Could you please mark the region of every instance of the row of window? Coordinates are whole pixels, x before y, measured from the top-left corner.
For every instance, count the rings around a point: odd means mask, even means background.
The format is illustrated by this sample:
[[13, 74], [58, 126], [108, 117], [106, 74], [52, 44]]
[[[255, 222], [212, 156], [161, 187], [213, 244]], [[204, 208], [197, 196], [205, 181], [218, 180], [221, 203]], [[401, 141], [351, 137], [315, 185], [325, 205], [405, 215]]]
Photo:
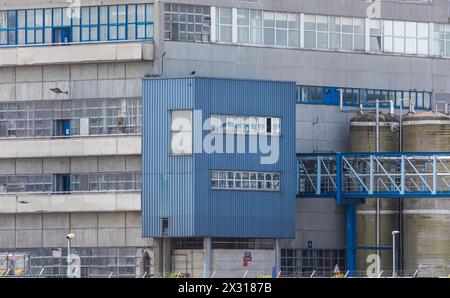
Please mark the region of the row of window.
[[[376, 20], [370, 20], [370, 51], [373, 52], [400, 53], [419, 55], [430, 55], [429, 46], [429, 24], [427, 23], [406, 22], [402, 21]], [[440, 55], [444, 55], [441, 52]]]
[[[39, 137], [89, 135], [124, 134], [141, 134], [142, 122], [142, 100], [138, 98], [118, 98], [120, 99], [58, 100], [0, 102], [0, 138], [17, 137]], [[352, 106], [371, 105], [376, 98], [385, 101], [393, 100], [398, 108], [403, 101], [403, 107], [408, 107], [410, 103], [404, 99], [411, 99], [417, 109], [428, 109], [431, 105], [431, 92], [382, 90], [355, 88], [344, 88], [313, 86], [297, 86], [297, 103], [306, 103], [339, 105], [340, 95], [339, 89], [343, 90], [344, 105]], [[225, 115], [211, 115], [212, 131], [220, 133], [230, 133], [256, 135], [281, 135], [281, 119], [274, 117], [240, 116]], [[172, 134], [185, 134], [188, 142], [192, 133], [191, 117], [192, 111], [172, 111], [173, 120], [179, 119], [180, 123], [172, 127]], [[185, 144], [189, 149], [191, 144], [186, 142]]]
[[123, 134], [141, 133], [142, 107], [142, 101], [138, 98], [126, 98], [124, 99], [108, 99], [58, 100], [9, 102], [0, 103], [0, 138], [15, 137], [36, 137], [57, 136], [84, 135]]
[[112, 191], [131, 190], [133, 191], [141, 189], [141, 172], [122, 172], [120, 173], [94, 173], [72, 174], [45, 174], [23, 175], [0, 175], [0, 193], [35, 192], [55, 192], [88, 191]]
[[[213, 238], [211, 243], [212, 249], [274, 249], [274, 243], [273, 239], [255, 238]], [[203, 249], [203, 238], [171, 238], [171, 244], [174, 249]]]
[[241, 116], [223, 115], [211, 115], [211, 124], [213, 132], [222, 133], [232, 134], [263, 135], [272, 135], [279, 136], [281, 133], [281, 119], [274, 117]]
[[341, 17], [332, 16], [306, 15], [304, 17], [304, 47], [312, 49], [329, 49], [351, 51], [365, 51], [365, 20], [361, 18]]
[[[450, 25], [415, 22], [371, 19], [367, 22], [365, 18], [317, 15], [245, 9], [235, 9], [227, 7], [214, 7], [174, 4], [166, 3], [164, 7], [165, 21], [165, 40], [205, 42], [232, 43], [250, 45], [261, 45], [300, 48], [381, 53], [395, 53], [417, 55], [450, 56]], [[434, 44], [430, 49], [430, 42]]]
[[57, 43], [126, 40], [153, 39], [153, 6], [149, 4], [131, 4], [126, 5], [92, 6], [87, 7], [57, 8], [0, 11], [0, 45], [50, 44]]
[[[256, 135], [264, 135], [279, 136], [281, 133], [281, 119], [274, 117], [241, 116], [231, 115], [216, 115], [212, 114], [210, 119], [211, 131], [216, 133]], [[188, 155], [192, 154], [192, 110], [171, 110], [171, 153], [174, 154]]]
[[281, 267], [282, 275], [288, 277], [309, 277], [314, 273], [315, 276], [322, 277], [331, 277], [335, 274], [334, 272], [336, 265], [341, 271], [344, 271], [345, 265], [345, 251], [336, 249], [286, 249], [281, 251]]
[[[112, 248], [78, 248], [72, 248], [71, 252], [80, 256], [80, 272], [78, 272], [83, 278], [110, 277], [136, 277], [136, 263], [142, 260], [139, 250], [134, 247]], [[34, 248], [30, 249], [21, 249], [16, 251], [11, 249], [0, 249], [0, 263], [5, 265], [3, 269], [10, 268], [9, 275], [15, 275], [15, 269], [19, 268], [23, 270], [22, 276], [29, 276], [34, 277], [38, 276], [47, 277], [66, 276], [67, 272], [67, 248]], [[144, 260], [144, 266], [148, 264], [148, 260]]]
[[417, 91], [407, 91], [381, 90], [357, 88], [343, 88], [314, 86], [297, 86], [297, 102], [300, 103], [326, 104], [333, 105], [339, 105], [341, 93], [342, 91], [343, 101], [345, 106], [358, 106], [362, 104], [365, 106], [374, 106], [377, 99], [385, 102], [394, 101], [395, 107], [399, 108], [402, 104], [404, 108], [409, 107], [409, 101], [413, 102], [416, 109], [429, 109], [431, 106], [431, 92]]
[[280, 191], [280, 173], [276, 172], [258, 172], [236, 171], [230, 171], [213, 170], [211, 173], [211, 189], [236, 190], [277, 191]]

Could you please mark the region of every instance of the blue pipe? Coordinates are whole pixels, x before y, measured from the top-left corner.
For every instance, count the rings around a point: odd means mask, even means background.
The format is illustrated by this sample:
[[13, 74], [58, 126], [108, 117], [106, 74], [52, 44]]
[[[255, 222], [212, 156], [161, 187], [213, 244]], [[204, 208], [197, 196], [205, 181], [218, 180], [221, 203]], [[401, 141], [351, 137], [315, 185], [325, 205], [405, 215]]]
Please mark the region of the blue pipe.
[[346, 271], [349, 271], [348, 277], [355, 276], [356, 270], [356, 211], [356, 204], [345, 204], [346, 212]]

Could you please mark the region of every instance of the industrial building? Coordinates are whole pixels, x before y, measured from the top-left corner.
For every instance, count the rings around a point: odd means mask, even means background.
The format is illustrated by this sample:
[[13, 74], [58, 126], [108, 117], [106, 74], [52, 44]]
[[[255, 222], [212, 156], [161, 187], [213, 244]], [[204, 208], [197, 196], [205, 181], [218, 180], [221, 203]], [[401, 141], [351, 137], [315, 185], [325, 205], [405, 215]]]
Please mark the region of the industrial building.
[[[22, 1], [0, 0], [0, 275], [64, 275], [67, 270], [67, 234], [72, 233], [71, 252], [78, 257], [80, 277], [151, 277], [178, 273], [192, 277], [205, 276], [251, 277], [275, 273], [281, 276], [331, 276], [335, 270], [365, 277], [372, 262], [366, 258], [377, 251], [382, 258], [377, 274], [392, 275], [392, 231], [398, 230], [396, 262], [398, 275], [443, 276], [450, 274], [449, 211], [446, 174], [448, 107], [444, 102], [450, 94], [450, 8], [448, 0], [373, 1], [361, 0], [177, 0], [172, 1], [126, 0]], [[215, 136], [241, 135], [250, 140], [253, 122], [258, 136], [262, 119], [262, 134], [281, 144], [278, 161], [269, 165], [260, 164], [261, 154], [209, 154], [195, 151], [195, 142], [172, 153], [171, 140], [174, 134], [196, 135], [184, 125], [171, 125], [174, 118], [195, 120], [199, 109], [205, 118], [223, 119], [227, 125], [210, 127]], [[372, 117], [376, 100], [384, 114]], [[250, 122], [245, 129], [242, 118]]]

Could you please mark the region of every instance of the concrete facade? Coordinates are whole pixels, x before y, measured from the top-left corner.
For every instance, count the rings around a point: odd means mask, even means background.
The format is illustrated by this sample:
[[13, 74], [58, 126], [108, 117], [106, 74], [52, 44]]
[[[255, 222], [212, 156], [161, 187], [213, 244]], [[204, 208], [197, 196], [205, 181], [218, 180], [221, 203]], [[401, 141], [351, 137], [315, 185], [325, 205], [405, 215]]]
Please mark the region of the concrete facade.
[[11, 214], [2, 214], [0, 217], [0, 242], [3, 248], [46, 248], [63, 247], [67, 245], [65, 236], [70, 232], [76, 233], [76, 237], [71, 244], [75, 247], [139, 247], [152, 246], [152, 239], [148, 238], [144, 239], [140, 237], [140, 213], [136, 211], [125, 212], [80, 212], [68, 213], [64, 212], [52, 213], [28, 214], [21, 213]]
[[[450, 59], [396, 54], [353, 53], [324, 50], [291, 49], [272, 47], [164, 41], [163, 4], [170, 1], [135, 0], [112, 0], [107, 4], [154, 3], [154, 41], [95, 44], [80, 44], [63, 47], [44, 46], [0, 47], [0, 103], [24, 101], [141, 97], [141, 78], [160, 75], [164, 64], [164, 76], [187, 75], [193, 71], [203, 76], [297, 81], [300, 85], [311, 85], [450, 92]], [[0, 249], [49, 248], [66, 246], [65, 234], [70, 231], [78, 235], [72, 245], [82, 247], [125, 247], [150, 250], [153, 267], [153, 240], [140, 238], [140, 194], [114, 192], [97, 194], [9, 194], [0, 196]], [[140, 135], [105, 135], [63, 139], [40, 138], [26, 139], [5, 138], [0, 140], [0, 175], [18, 175], [48, 173], [90, 173], [114, 171], [140, 171], [139, 156], [141, 152]], [[311, 242], [313, 249], [343, 249], [345, 240], [344, 210], [332, 199], [297, 199], [296, 238], [282, 241], [282, 249], [306, 250]], [[337, 106], [299, 104], [296, 108], [296, 152], [333, 151], [346, 151], [349, 147], [348, 121], [353, 114], [340, 113]], [[367, 18], [367, 0], [260, 0], [256, 1], [224, 0], [177, 0], [176, 3], [272, 10]], [[385, 0], [381, 6], [381, 17], [386, 19], [442, 23], [448, 23], [448, 0], [433, 0], [431, 4]], [[184, 271], [185, 259], [193, 275], [202, 275], [202, 250], [173, 250], [173, 271]], [[0, 10], [52, 7], [68, 7], [65, 0], [32, 1], [0, 0]], [[218, 267], [232, 255], [240, 256], [243, 252], [214, 251]], [[269, 252], [261, 251], [262, 264], [261, 271], [266, 272], [273, 259]], [[106, 1], [84, 0], [83, 5], [101, 5]], [[51, 88], [59, 88], [69, 94], [55, 94]], [[231, 268], [238, 271], [239, 263], [233, 264]], [[25, 205], [19, 202], [27, 200], [34, 202]]]

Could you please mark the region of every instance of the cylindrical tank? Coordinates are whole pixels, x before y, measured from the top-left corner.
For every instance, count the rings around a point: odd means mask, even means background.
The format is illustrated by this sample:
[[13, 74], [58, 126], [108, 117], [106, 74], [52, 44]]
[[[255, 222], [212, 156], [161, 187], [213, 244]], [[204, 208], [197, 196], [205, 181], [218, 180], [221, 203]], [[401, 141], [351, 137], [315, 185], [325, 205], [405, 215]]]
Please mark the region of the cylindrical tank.
[[[367, 113], [353, 117], [350, 121], [350, 138], [352, 152], [376, 152], [376, 113]], [[356, 216], [357, 218], [357, 243], [358, 247], [376, 247], [376, 199], [372, 198], [367, 198], [365, 203], [357, 206]], [[398, 201], [393, 199], [380, 199], [380, 246], [390, 246], [392, 242], [392, 231], [398, 228]], [[398, 127], [399, 123], [397, 117], [384, 114], [379, 114], [380, 130], [380, 152], [397, 152], [399, 149], [399, 138]], [[376, 254], [376, 250], [362, 249], [357, 250], [357, 270], [359, 274], [365, 275], [368, 267], [375, 260], [368, 258], [370, 255]], [[386, 273], [392, 270], [392, 255], [391, 250], [380, 250], [380, 270]]]
[[[450, 198], [438, 198], [434, 199], [426, 198], [409, 198], [404, 200], [404, 236], [404, 267], [408, 274], [412, 274], [418, 269], [418, 276], [446, 276], [450, 274]], [[427, 111], [405, 115], [402, 120], [403, 126], [403, 147], [405, 152], [450, 152], [450, 117], [442, 113]], [[442, 166], [438, 171], [445, 171]]]

